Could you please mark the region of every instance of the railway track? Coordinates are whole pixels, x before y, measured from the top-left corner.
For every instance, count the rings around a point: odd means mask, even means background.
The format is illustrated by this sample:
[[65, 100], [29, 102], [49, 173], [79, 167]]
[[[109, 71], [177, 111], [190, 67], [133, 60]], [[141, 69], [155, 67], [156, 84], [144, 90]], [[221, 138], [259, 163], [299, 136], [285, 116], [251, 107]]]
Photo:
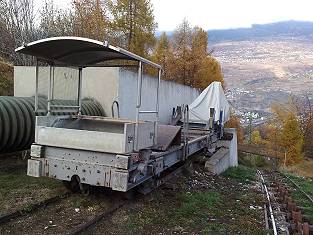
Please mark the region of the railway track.
[[105, 218], [112, 216], [114, 212], [115, 212], [119, 209], [123, 207], [126, 203], [127, 202], [123, 201], [115, 205], [111, 208], [110, 208], [106, 211], [105, 211], [94, 217], [94, 218], [83, 224], [82, 224], [75, 229], [68, 234], [70, 235], [78, 235], [85, 231], [93, 225]]
[[58, 195], [39, 202], [37, 203], [32, 204], [28, 210], [22, 209], [12, 212], [1, 215], [0, 216], [0, 225], [4, 224], [12, 220], [25, 215], [26, 214], [32, 213], [39, 209], [47, 206], [52, 203], [54, 203], [60, 200], [69, 196], [71, 194], [69, 193], [63, 193], [65, 194]]
[[[111, 216], [119, 209], [123, 207], [127, 204], [128, 201], [122, 200], [105, 211], [96, 216], [90, 220], [82, 224], [75, 229], [71, 232], [68, 234], [73, 235], [78, 235], [84, 232], [89, 229], [89, 228], [102, 220]], [[156, 181], [156, 188], [159, 187], [172, 179], [172, 178], [177, 176], [181, 174], [183, 170], [184, 166], [184, 164], [168, 174], [164, 176], [160, 179]]]
[[284, 178], [290, 181], [294, 187], [302, 193], [311, 203], [313, 208], [313, 203], [310, 196], [303, 191], [294, 181], [287, 176], [280, 173], [272, 172], [262, 172], [257, 169], [257, 173], [261, 182], [262, 190], [265, 196], [267, 201], [264, 207], [267, 228], [271, 230], [274, 235], [281, 235], [298, 234], [309, 235], [313, 234], [313, 226], [309, 224], [300, 207], [296, 205], [291, 196], [290, 192], [291, 190], [289, 185], [287, 186], [284, 181]]
[[[14, 212], [0, 217], [0, 234], [67, 234], [76, 235], [86, 232], [96, 224], [104, 219], [109, 219], [121, 208], [132, 203], [132, 201], [126, 200], [124, 194], [113, 192], [109, 194], [99, 192], [88, 196], [85, 195], [69, 193], [61, 196], [54, 197], [39, 203], [32, 206], [32, 210], [27, 213], [20, 211]], [[158, 180], [155, 185], [158, 187], [167, 182], [175, 176], [181, 173], [184, 166], [181, 166]]]

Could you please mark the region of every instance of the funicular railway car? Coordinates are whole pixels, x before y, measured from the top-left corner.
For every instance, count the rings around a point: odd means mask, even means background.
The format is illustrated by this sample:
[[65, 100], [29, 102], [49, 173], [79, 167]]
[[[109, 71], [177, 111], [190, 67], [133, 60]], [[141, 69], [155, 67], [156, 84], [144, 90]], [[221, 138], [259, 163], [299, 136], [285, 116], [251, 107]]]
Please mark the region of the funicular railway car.
[[[223, 136], [223, 125], [214, 122], [214, 110], [211, 110], [210, 121], [204, 125], [190, 125], [189, 118], [188, 105], [182, 107], [181, 125], [160, 125], [159, 120], [159, 114], [160, 86], [162, 70], [161, 66], [121, 48], [112, 46], [107, 43], [84, 38], [72, 37], [54, 37], [33, 42], [16, 49], [17, 52], [36, 57], [37, 62], [36, 69], [36, 82], [35, 111], [38, 112], [38, 97], [43, 94], [39, 92], [43, 77], [40, 66], [46, 65], [45, 74], [47, 85], [47, 116], [36, 116], [35, 140], [31, 148], [31, 157], [28, 161], [28, 175], [35, 177], [48, 177], [64, 181], [73, 190], [87, 191], [91, 186], [100, 186], [123, 192], [149, 184], [157, 179], [167, 170], [183, 162], [195, 153], [201, 150], [214, 152], [217, 140]], [[138, 70], [137, 90], [128, 92], [136, 92], [136, 118], [133, 120], [117, 118], [86, 116], [81, 114], [81, 92], [83, 80], [82, 73], [83, 69], [92, 66], [110, 67], [115, 66], [129, 66], [131, 64]], [[156, 103], [148, 110], [142, 110], [142, 83], [144, 66], [150, 66], [158, 71], [158, 85], [156, 91]], [[63, 86], [55, 72], [60, 66], [65, 67], [72, 71], [71, 79], [67, 79]], [[69, 97], [77, 102], [77, 105], [56, 105], [56, 100], [60, 98], [64, 99]], [[50, 115], [55, 112], [70, 111], [76, 115]], [[143, 117], [150, 115], [149, 121]], [[128, 63], [121, 64], [121, 60]]]

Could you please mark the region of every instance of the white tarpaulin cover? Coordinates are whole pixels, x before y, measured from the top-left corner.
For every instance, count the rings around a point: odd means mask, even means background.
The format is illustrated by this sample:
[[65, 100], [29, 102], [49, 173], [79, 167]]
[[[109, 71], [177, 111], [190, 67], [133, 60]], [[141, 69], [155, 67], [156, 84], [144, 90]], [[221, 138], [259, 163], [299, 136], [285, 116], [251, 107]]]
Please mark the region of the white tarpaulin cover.
[[215, 109], [214, 121], [218, 121], [220, 116], [220, 111], [223, 111], [223, 124], [230, 119], [230, 106], [227, 100], [220, 82], [212, 82], [189, 106], [189, 122], [194, 123], [208, 123], [210, 115], [210, 107]]

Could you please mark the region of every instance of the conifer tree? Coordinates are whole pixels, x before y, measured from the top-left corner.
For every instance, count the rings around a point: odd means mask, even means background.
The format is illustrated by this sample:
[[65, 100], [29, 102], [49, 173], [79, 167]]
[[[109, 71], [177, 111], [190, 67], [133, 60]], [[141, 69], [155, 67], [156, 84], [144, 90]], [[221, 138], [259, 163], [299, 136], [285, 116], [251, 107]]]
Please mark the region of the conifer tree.
[[190, 85], [191, 75], [191, 66], [190, 68], [191, 60], [191, 46], [192, 30], [189, 23], [185, 18], [182, 23], [178, 26], [173, 35], [173, 50], [175, 58], [175, 66], [173, 66], [173, 76], [174, 76], [173, 80], [177, 81], [186, 85]]
[[171, 78], [171, 64], [173, 60], [173, 54], [169, 39], [168, 38], [165, 32], [163, 32], [160, 37], [157, 41], [155, 49], [153, 55], [153, 60], [162, 66], [164, 72], [163, 73], [163, 79], [168, 80], [172, 79]]
[[113, 38], [114, 42], [120, 46], [125, 48], [132, 52], [142, 56], [147, 56], [149, 51], [153, 46], [155, 42], [155, 37], [154, 35], [157, 25], [155, 22], [153, 12], [153, 8], [150, 0], [116, 0], [115, 2], [111, 1], [109, 5], [110, 7], [110, 12], [112, 16], [111, 27], [114, 32]]
[[107, 1], [93, 0], [73, 0], [74, 11], [74, 15], [73, 26], [74, 35], [78, 36], [87, 37], [101, 41], [103, 41], [107, 38], [108, 32], [107, 34], [108, 28], [108, 18], [106, 9]]

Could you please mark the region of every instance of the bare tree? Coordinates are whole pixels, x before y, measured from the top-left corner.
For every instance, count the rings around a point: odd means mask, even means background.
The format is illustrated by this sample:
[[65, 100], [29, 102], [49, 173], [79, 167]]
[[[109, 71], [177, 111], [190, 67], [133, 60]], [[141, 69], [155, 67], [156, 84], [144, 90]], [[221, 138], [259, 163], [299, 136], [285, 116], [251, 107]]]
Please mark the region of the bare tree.
[[15, 48], [38, 38], [37, 29], [35, 23], [34, 0], [0, 0], [1, 16], [1, 20], [2, 24], [0, 25], [1, 35], [5, 35], [7, 37], [1, 37], [0, 41], [1, 55], [8, 59], [16, 64], [20, 64], [27, 65], [32, 64], [32, 60], [28, 57], [16, 54], [14, 51]]

